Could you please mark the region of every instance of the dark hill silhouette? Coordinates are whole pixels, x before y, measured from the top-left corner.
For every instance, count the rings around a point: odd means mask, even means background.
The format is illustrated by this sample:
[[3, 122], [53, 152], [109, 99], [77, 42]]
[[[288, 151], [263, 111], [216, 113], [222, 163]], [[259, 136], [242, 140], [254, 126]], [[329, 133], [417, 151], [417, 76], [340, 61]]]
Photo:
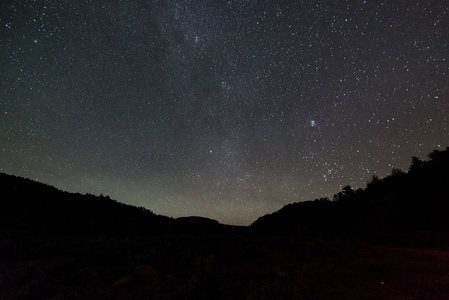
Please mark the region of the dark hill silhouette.
[[55, 233], [75, 233], [79, 234], [100, 233], [108, 233], [153, 232], [168, 229], [174, 221], [167, 217], [157, 215], [149, 210], [139, 207], [123, 204], [102, 195], [96, 196], [89, 194], [83, 195], [76, 193], [64, 192], [46, 184], [6, 174], [0, 174], [0, 225], [2, 229], [17, 231]]
[[220, 223], [217, 221], [213, 219], [197, 216], [190, 216], [186, 217], [180, 217], [176, 219], [179, 222], [184, 224], [185, 225], [195, 224], [196, 225], [200, 225], [204, 227], [216, 227], [220, 226]]
[[443, 151], [433, 151], [429, 156], [429, 161], [423, 161], [416, 157], [412, 157], [412, 163], [407, 173], [394, 168], [392, 174], [380, 180], [376, 175], [368, 182], [366, 188], [354, 190], [349, 186], [345, 186], [342, 191], [335, 195], [332, 201], [326, 198], [313, 201], [295, 203], [287, 205], [278, 211], [261, 217], [249, 226], [258, 232], [278, 234], [285, 233], [306, 233], [314, 235], [325, 235], [343, 233], [407, 232], [425, 230], [441, 232], [449, 232], [449, 148]]
[[[330, 200], [326, 198], [289, 204], [278, 211], [261, 217], [249, 226], [252, 232], [278, 234], [306, 233], [312, 235], [324, 235], [345, 233], [406, 232], [425, 230], [440, 232], [449, 232], [449, 148], [443, 151], [432, 151], [427, 162], [413, 156], [408, 173], [394, 168], [392, 174], [383, 179], [373, 176], [364, 189], [353, 190], [350, 186], [346, 186]], [[41, 233], [103, 234], [192, 233], [228, 233], [243, 232], [244, 227], [224, 225], [210, 219], [201, 217], [186, 217], [175, 219], [155, 214], [151, 211], [144, 208], [123, 204], [102, 195], [98, 196], [64, 192], [46, 184], [10, 175], [0, 173], [0, 229], [4, 231], [34, 232]]]
[[137, 207], [121, 203], [102, 195], [98, 196], [90, 194], [82, 195], [78, 193], [70, 193], [59, 190], [49, 185], [16, 176], [0, 173], [0, 229], [8, 231], [43, 233], [101, 234], [166, 233], [204, 233], [211, 232], [215, 233], [224, 232], [230, 229], [235, 231], [236, 227], [221, 224], [217, 221], [204, 218], [192, 217], [175, 219], [155, 214], [151, 211], [141, 207]]

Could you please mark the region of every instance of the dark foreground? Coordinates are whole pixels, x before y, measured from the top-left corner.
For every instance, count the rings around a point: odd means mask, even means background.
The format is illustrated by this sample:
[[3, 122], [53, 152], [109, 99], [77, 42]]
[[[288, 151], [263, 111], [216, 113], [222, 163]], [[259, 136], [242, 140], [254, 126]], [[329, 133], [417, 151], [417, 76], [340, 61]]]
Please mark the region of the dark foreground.
[[361, 242], [361, 238], [347, 237], [331, 237], [325, 238], [260, 236], [251, 234], [213, 235], [181, 235], [99, 236], [27, 235], [14, 232], [2, 232], [0, 242], [0, 299], [447, 299], [449, 292], [449, 252], [444, 244], [448, 239], [447, 234], [416, 233], [412, 236], [392, 236], [373, 241]]

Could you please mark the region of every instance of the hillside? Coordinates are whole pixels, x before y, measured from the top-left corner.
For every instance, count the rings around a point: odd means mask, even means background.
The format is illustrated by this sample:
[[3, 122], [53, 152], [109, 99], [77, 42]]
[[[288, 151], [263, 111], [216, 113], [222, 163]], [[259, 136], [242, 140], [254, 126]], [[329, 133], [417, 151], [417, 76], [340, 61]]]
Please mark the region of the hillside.
[[408, 173], [394, 168], [392, 174], [382, 179], [374, 175], [364, 189], [353, 190], [350, 186], [345, 186], [342, 191], [335, 195], [332, 201], [326, 198], [313, 201], [295, 203], [287, 205], [278, 211], [261, 217], [253, 223], [250, 227], [260, 233], [284, 234], [297, 233], [305, 233], [315, 235], [326, 235], [340, 233], [373, 233], [422, 231], [449, 232], [449, 148], [443, 151], [433, 151], [429, 156], [429, 161], [423, 161], [413, 156]]
[[197, 217], [187, 217], [175, 219], [155, 214], [151, 211], [144, 208], [121, 203], [102, 195], [98, 196], [90, 194], [83, 195], [78, 193], [70, 193], [59, 190], [51, 186], [28, 179], [0, 173], [0, 229], [8, 231], [53, 234], [63, 233], [80, 234], [109, 234], [113, 235], [122, 234], [177, 233], [203, 233], [210, 232], [217, 233], [239, 229], [238, 227], [223, 225], [214, 220]]
[[[251, 231], [264, 234], [298, 234], [325, 235], [354, 233], [405, 232], [425, 230], [449, 233], [449, 148], [443, 151], [432, 151], [427, 162], [414, 157], [407, 173], [394, 168], [391, 175], [381, 179], [374, 175], [365, 188], [355, 190], [347, 186], [330, 200], [326, 198], [289, 204], [278, 211], [261, 217], [248, 227]], [[10, 175], [0, 173], [0, 230], [49, 233], [108, 234], [152, 233], [171, 233], [193, 232], [228, 233], [244, 230], [245, 228], [223, 225], [214, 220], [200, 217], [186, 217], [175, 219], [155, 214], [147, 209], [124, 204], [111, 199], [107, 196], [63, 192], [49, 185]]]

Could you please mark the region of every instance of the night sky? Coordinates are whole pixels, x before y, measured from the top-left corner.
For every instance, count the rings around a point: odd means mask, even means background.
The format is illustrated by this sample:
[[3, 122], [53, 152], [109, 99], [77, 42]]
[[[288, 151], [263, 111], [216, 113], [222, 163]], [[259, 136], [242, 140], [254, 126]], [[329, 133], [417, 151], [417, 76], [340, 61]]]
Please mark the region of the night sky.
[[363, 187], [374, 174], [384, 178], [394, 167], [407, 170], [413, 155], [426, 159], [429, 152], [449, 146], [449, 1], [177, 1], [1, 1], [0, 55], [0, 171], [40, 181], [71, 192], [102, 194], [122, 202], [150, 209], [156, 213], [174, 217], [195, 215], [213, 218], [225, 224], [249, 224], [259, 217], [277, 210], [289, 203], [333, 196], [344, 186]]

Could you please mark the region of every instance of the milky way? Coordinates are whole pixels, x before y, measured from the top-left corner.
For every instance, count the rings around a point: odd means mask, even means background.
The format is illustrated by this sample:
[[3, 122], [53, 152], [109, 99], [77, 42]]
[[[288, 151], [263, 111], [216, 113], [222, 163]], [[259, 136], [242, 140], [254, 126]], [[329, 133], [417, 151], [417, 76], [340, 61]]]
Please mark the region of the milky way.
[[449, 146], [449, 4], [444, 1], [132, 1], [5, 1], [1, 5], [0, 50], [0, 171], [41, 181], [71, 192], [103, 194], [122, 202], [147, 208], [172, 217], [195, 215], [213, 218], [227, 224], [246, 224], [289, 203], [332, 196], [344, 186], [363, 187], [374, 174], [382, 177], [391, 173], [393, 167], [407, 170], [412, 155], [426, 159], [426, 153]]

